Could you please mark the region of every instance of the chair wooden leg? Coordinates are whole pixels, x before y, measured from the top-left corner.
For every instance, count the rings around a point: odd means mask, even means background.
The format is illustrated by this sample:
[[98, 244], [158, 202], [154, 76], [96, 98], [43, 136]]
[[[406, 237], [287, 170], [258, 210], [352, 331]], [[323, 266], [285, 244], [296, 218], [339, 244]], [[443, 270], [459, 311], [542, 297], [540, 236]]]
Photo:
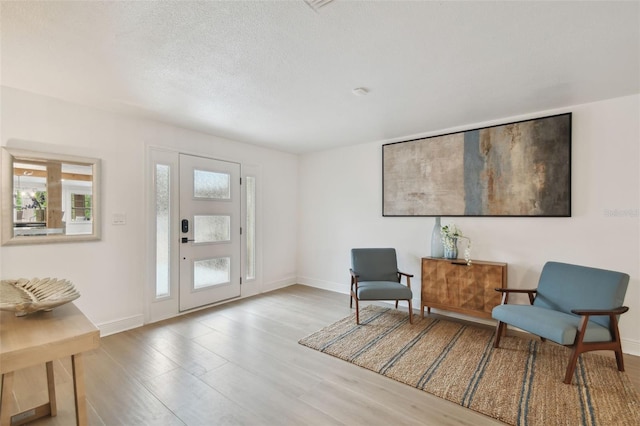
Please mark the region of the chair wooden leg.
[[408, 306], [409, 316], [409, 320], [410, 324], [413, 324], [413, 320], [412, 305], [411, 300], [408, 300]]
[[567, 368], [564, 381], [565, 384], [571, 384], [578, 358], [580, 354], [589, 350], [589, 346], [584, 344], [584, 338], [586, 331], [587, 326], [589, 319], [589, 315], [583, 315], [580, 322], [574, 344], [571, 347], [572, 349]]
[[398, 309], [398, 305], [399, 301], [397, 299], [395, 302], [395, 308]]
[[360, 324], [359, 319], [359, 303], [357, 298], [354, 298], [355, 302], [356, 316], [356, 324], [358, 325]]
[[505, 322], [499, 321], [496, 327], [495, 337], [494, 344], [494, 348], [499, 348], [499, 343], [504, 331], [505, 325], [507, 324], [503, 323]]
[[577, 365], [577, 360], [580, 354], [578, 346], [574, 346], [571, 353], [567, 367], [564, 382], [566, 384], [571, 384], [573, 377], [576, 365]]
[[621, 347], [620, 348], [615, 350], [615, 354], [618, 370], [623, 372], [624, 371], [624, 366], [623, 355]]
[[[356, 298], [357, 286], [357, 284], [354, 278], [353, 277], [351, 278], [350, 293], [351, 297], [350, 302], [350, 309], [354, 308], [353, 307], [353, 299]], [[355, 287], [355, 292], [354, 289], [354, 285]]]
[[614, 346], [613, 350], [615, 354], [617, 366], [619, 371], [624, 371], [624, 367], [623, 354], [621, 344], [621, 340], [618, 327], [618, 321], [616, 315], [610, 315], [610, 323], [611, 333], [613, 337], [612, 343]]

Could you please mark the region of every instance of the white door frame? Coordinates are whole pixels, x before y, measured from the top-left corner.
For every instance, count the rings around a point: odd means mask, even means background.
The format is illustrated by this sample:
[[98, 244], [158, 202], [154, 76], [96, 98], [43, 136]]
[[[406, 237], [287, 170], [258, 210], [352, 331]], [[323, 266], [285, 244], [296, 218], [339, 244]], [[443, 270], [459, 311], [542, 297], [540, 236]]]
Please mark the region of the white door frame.
[[[179, 271], [178, 257], [180, 232], [177, 226], [171, 226], [170, 231], [170, 238], [169, 293], [166, 297], [156, 297], [156, 231], [155, 168], [157, 163], [170, 167], [170, 206], [171, 214], [170, 223], [174, 224], [179, 222], [178, 214], [179, 210], [178, 190], [179, 154], [183, 153], [191, 155], [214, 158], [210, 155], [158, 146], [148, 144], [145, 168], [145, 192], [147, 244], [145, 259], [147, 265], [144, 289], [144, 323], [150, 323], [180, 315], [178, 295]], [[242, 283], [241, 298], [260, 294], [263, 280], [262, 217], [262, 195], [261, 166], [255, 165], [246, 165], [241, 162], [226, 158], [215, 158], [224, 161], [239, 162], [243, 179], [247, 176], [253, 176], [256, 180], [256, 266], [256, 278], [249, 280], [245, 279], [245, 267], [241, 268]], [[241, 241], [241, 261], [244, 266], [246, 243], [244, 236]], [[245, 203], [241, 203], [243, 207], [241, 211], [241, 223], [246, 225], [246, 212], [244, 208]], [[246, 185], [242, 185], [242, 199], [246, 200]]]

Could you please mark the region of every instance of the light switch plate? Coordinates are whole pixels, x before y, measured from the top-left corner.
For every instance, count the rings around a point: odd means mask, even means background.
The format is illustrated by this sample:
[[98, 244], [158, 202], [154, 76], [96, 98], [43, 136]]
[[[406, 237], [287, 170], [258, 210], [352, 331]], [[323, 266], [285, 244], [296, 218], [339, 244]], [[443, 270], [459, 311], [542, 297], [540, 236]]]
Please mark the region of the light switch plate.
[[126, 223], [126, 214], [124, 213], [114, 213], [112, 216], [112, 224], [115, 225], [125, 225]]

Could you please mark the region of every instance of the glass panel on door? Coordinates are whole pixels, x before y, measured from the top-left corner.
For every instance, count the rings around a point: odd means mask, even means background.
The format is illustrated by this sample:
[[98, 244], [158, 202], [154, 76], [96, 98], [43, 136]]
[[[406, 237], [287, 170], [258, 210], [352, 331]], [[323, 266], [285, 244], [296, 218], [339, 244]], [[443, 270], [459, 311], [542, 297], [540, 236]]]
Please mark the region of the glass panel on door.
[[223, 257], [219, 258], [215, 258], [195, 261], [193, 274], [194, 280], [194, 289], [198, 289], [229, 283], [230, 279], [230, 267], [231, 259], [228, 257]]
[[194, 243], [205, 243], [226, 242], [231, 240], [231, 217], [227, 215], [196, 215], [194, 218]]
[[222, 199], [227, 200], [231, 198], [231, 194], [230, 175], [226, 173], [221, 173], [195, 169], [193, 170], [194, 196], [196, 198], [213, 199]]

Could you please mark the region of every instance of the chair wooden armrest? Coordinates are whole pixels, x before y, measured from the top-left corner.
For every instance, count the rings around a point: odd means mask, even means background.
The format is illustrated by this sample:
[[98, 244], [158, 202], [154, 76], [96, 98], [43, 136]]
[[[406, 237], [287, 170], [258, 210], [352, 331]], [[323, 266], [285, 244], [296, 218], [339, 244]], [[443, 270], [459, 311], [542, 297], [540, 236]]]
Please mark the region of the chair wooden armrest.
[[399, 271], [397, 271], [398, 275], [398, 281], [401, 282], [401, 277], [404, 276], [406, 277], [407, 285], [408, 288], [411, 288], [410, 280], [414, 275], [406, 273]]
[[502, 297], [501, 304], [507, 304], [508, 300], [509, 294], [513, 293], [528, 294], [530, 304], [533, 304], [535, 294], [537, 293], [537, 289], [521, 289], [499, 288], [495, 288], [495, 291], [502, 292]]
[[360, 276], [354, 271], [350, 267], [349, 272], [350, 270], [350, 274], [352, 278], [352, 279], [356, 279]]
[[407, 285], [407, 286], [409, 289], [411, 285], [410, 283], [410, 279], [415, 276], [412, 274], [405, 273], [400, 271], [398, 271], [399, 277], [399, 282], [401, 281], [401, 277], [404, 276], [406, 277]]
[[628, 311], [630, 309], [626, 306], [622, 306], [612, 310], [600, 310], [592, 309], [588, 310], [582, 309], [572, 309], [571, 312], [577, 315], [581, 315], [582, 316], [586, 315], [590, 316], [599, 315], [620, 315]]
[[354, 289], [354, 285], [357, 292], [358, 285], [358, 281], [359, 275], [354, 271], [350, 267], [349, 272], [350, 270], [351, 282], [351, 290], [353, 293]]
[[[617, 316], [628, 311], [629, 307], [622, 306], [611, 310], [585, 309], [572, 309], [571, 312], [582, 316], [581, 320], [573, 347], [572, 353], [565, 377], [564, 383], [567, 384], [571, 383], [573, 372], [577, 363], [577, 358], [579, 354], [587, 351], [598, 350], [613, 350], [615, 353], [616, 360], [619, 371], [624, 371], [624, 364], [620, 339]], [[584, 338], [589, 320], [591, 315], [608, 315], [610, 318], [610, 330], [612, 337], [612, 341], [608, 342], [584, 342]]]

